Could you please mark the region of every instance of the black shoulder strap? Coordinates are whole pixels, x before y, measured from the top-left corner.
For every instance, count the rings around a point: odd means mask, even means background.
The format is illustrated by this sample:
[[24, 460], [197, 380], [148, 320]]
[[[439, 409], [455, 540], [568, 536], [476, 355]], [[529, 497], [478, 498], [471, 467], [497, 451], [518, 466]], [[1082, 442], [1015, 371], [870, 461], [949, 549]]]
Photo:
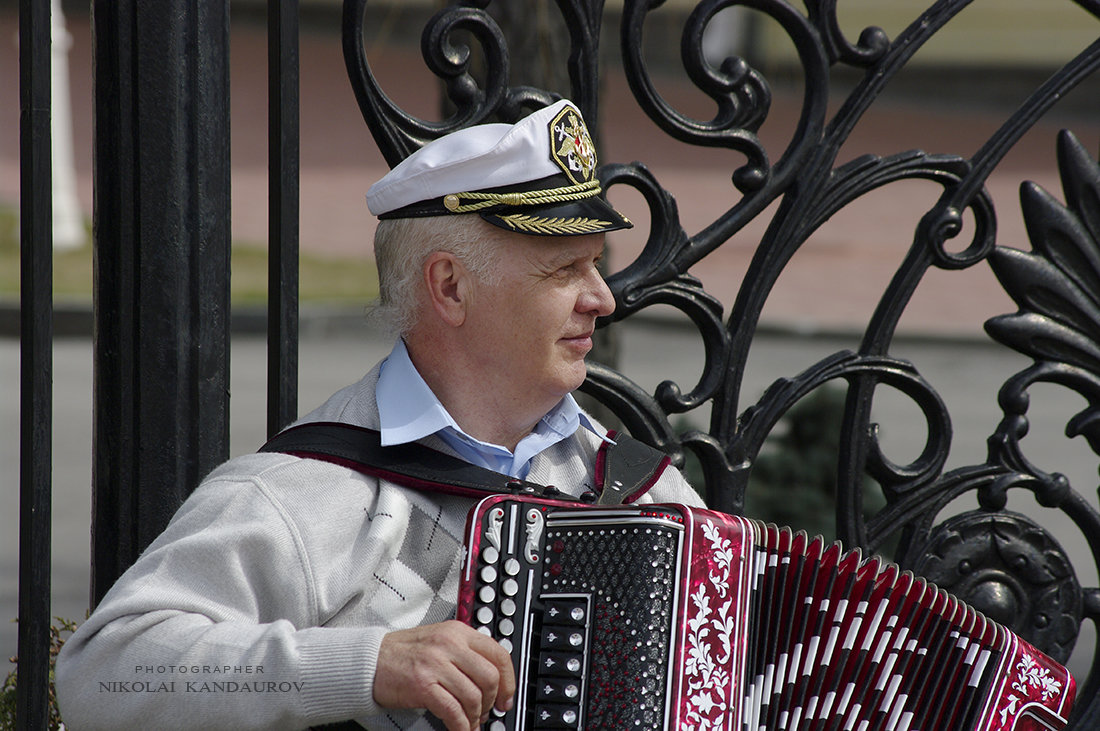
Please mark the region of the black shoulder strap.
[[481, 497], [501, 493], [518, 494], [557, 499], [570, 499], [552, 486], [544, 486], [486, 469], [418, 443], [382, 447], [379, 432], [368, 428], [333, 422], [312, 422], [291, 427], [273, 437], [258, 451], [284, 453], [336, 463], [379, 478], [418, 489], [475, 497]]
[[[503, 493], [563, 500], [576, 500], [553, 486], [545, 486], [486, 469], [418, 443], [387, 446], [381, 445], [379, 432], [369, 428], [334, 422], [310, 422], [288, 428], [273, 437], [258, 451], [284, 453], [336, 463], [372, 476], [417, 489], [474, 497]], [[604, 442], [597, 457], [596, 482], [601, 494], [589, 493], [580, 497], [583, 502], [597, 501], [601, 504], [618, 504], [635, 500], [653, 485], [670, 461], [666, 455], [626, 435], [612, 433], [613, 444]]]
[[603, 505], [619, 504], [634, 502], [650, 489], [671, 462], [670, 457], [659, 450], [628, 435], [612, 431], [608, 435], [613, 441], [602, 444], [597, 456], [596, 473], [597, 488], [601, 491], [597, 503]]

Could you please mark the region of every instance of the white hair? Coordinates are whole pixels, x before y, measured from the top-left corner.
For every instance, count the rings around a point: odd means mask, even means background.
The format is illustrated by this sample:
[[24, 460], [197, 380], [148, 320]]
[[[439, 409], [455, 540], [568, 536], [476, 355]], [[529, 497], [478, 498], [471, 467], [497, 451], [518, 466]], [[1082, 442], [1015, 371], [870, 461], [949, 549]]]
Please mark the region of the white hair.
[[379, 297], [370, 315], [394, 335], [405, 337], [417, 322], [422, 301], [421, 292], [422, 271], [425, 260], [432, 252], [445, 251], [455, 254], [480, 282], [493, 285], [499, 276], [496, 265], [504, 232], [485, 222], [476, 214], [380, 220], [374, 238], [374, 249], [379, 281]]

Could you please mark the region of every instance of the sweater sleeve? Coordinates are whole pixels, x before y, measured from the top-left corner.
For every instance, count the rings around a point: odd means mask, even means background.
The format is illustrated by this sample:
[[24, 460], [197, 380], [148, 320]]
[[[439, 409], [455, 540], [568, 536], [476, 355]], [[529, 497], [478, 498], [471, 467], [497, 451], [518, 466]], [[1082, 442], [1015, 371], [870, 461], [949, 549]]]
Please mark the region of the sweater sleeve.
[[[355, 595], [354, 578], [348, 575], [340, 556], [332, 556], [331, 566], [318, 566], [317, 545], [345, 543], [345, 536], [364, 533], [365, 517], [376, 497], [362, 480], [356, 485], [365, 508], [312, 504], [321, 538], [303, 529], [293, 511], [275, 499], [265, 477], [296, 467], [285, 456], [251, 455], [250, 459], [276, 461], [275, 468], [215, 472], [185, 503], [164, 532], [114, 586], [97, 609], [67, 642], [57, 662], [56, 681], [61, 711], [69, 729], [294, 729], [381, 712], [373, 700], [373, 679], [379, 646], [386, 626], [325, 626]], [[369, 547], [356, 553], [365, 562], [384, 560], [384, 546], [372, 553]]]

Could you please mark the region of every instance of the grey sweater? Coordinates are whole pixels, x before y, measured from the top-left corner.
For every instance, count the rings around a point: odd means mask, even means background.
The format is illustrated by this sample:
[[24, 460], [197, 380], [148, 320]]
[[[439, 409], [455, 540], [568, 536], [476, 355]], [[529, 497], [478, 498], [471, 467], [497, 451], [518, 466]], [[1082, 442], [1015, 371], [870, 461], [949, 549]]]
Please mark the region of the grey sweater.
[[[56, 683], [63, 718], [70, 729], [295, 729], [352, 718], [369, 729], [426, 729], [442, 727], [420, 711], [390, 712], [374, 703], [372, 692], [378, 648], [386, 632], [454, 618], [465, 521], [472, 499], [413, 491], [334, 464], [265, 452], [234, 458], [214, 470], [185, 502], [166, 529], [119, 580], [92, 615], [67, 642], [57, 662]], [[599, 438], [582, 428], [571, 438], [536, 456], [528, 479], [577, 495], [590, 484]], [[374, 391], [378, 367], [359, 382], [343, 389], [301, 421], [337, 421], [378, 428]], [[700, 497], [670, 468], [642, 500], [700, 505]], [[424, 443], [450, 452], [442, 441], [431, 437]]]

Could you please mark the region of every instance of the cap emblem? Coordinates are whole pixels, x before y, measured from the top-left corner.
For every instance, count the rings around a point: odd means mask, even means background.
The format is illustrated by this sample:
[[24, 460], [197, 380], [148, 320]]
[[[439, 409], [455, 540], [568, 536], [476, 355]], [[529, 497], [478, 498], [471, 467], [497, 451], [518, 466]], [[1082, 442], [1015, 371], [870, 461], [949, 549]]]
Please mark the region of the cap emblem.
[[550, 157], [576, 185], [592, 180], [597, 163], [595, 148], [586, 126], [578, 110], [573, 106], [565, 105], [549, 124], [550, 141], [551, 145]]

